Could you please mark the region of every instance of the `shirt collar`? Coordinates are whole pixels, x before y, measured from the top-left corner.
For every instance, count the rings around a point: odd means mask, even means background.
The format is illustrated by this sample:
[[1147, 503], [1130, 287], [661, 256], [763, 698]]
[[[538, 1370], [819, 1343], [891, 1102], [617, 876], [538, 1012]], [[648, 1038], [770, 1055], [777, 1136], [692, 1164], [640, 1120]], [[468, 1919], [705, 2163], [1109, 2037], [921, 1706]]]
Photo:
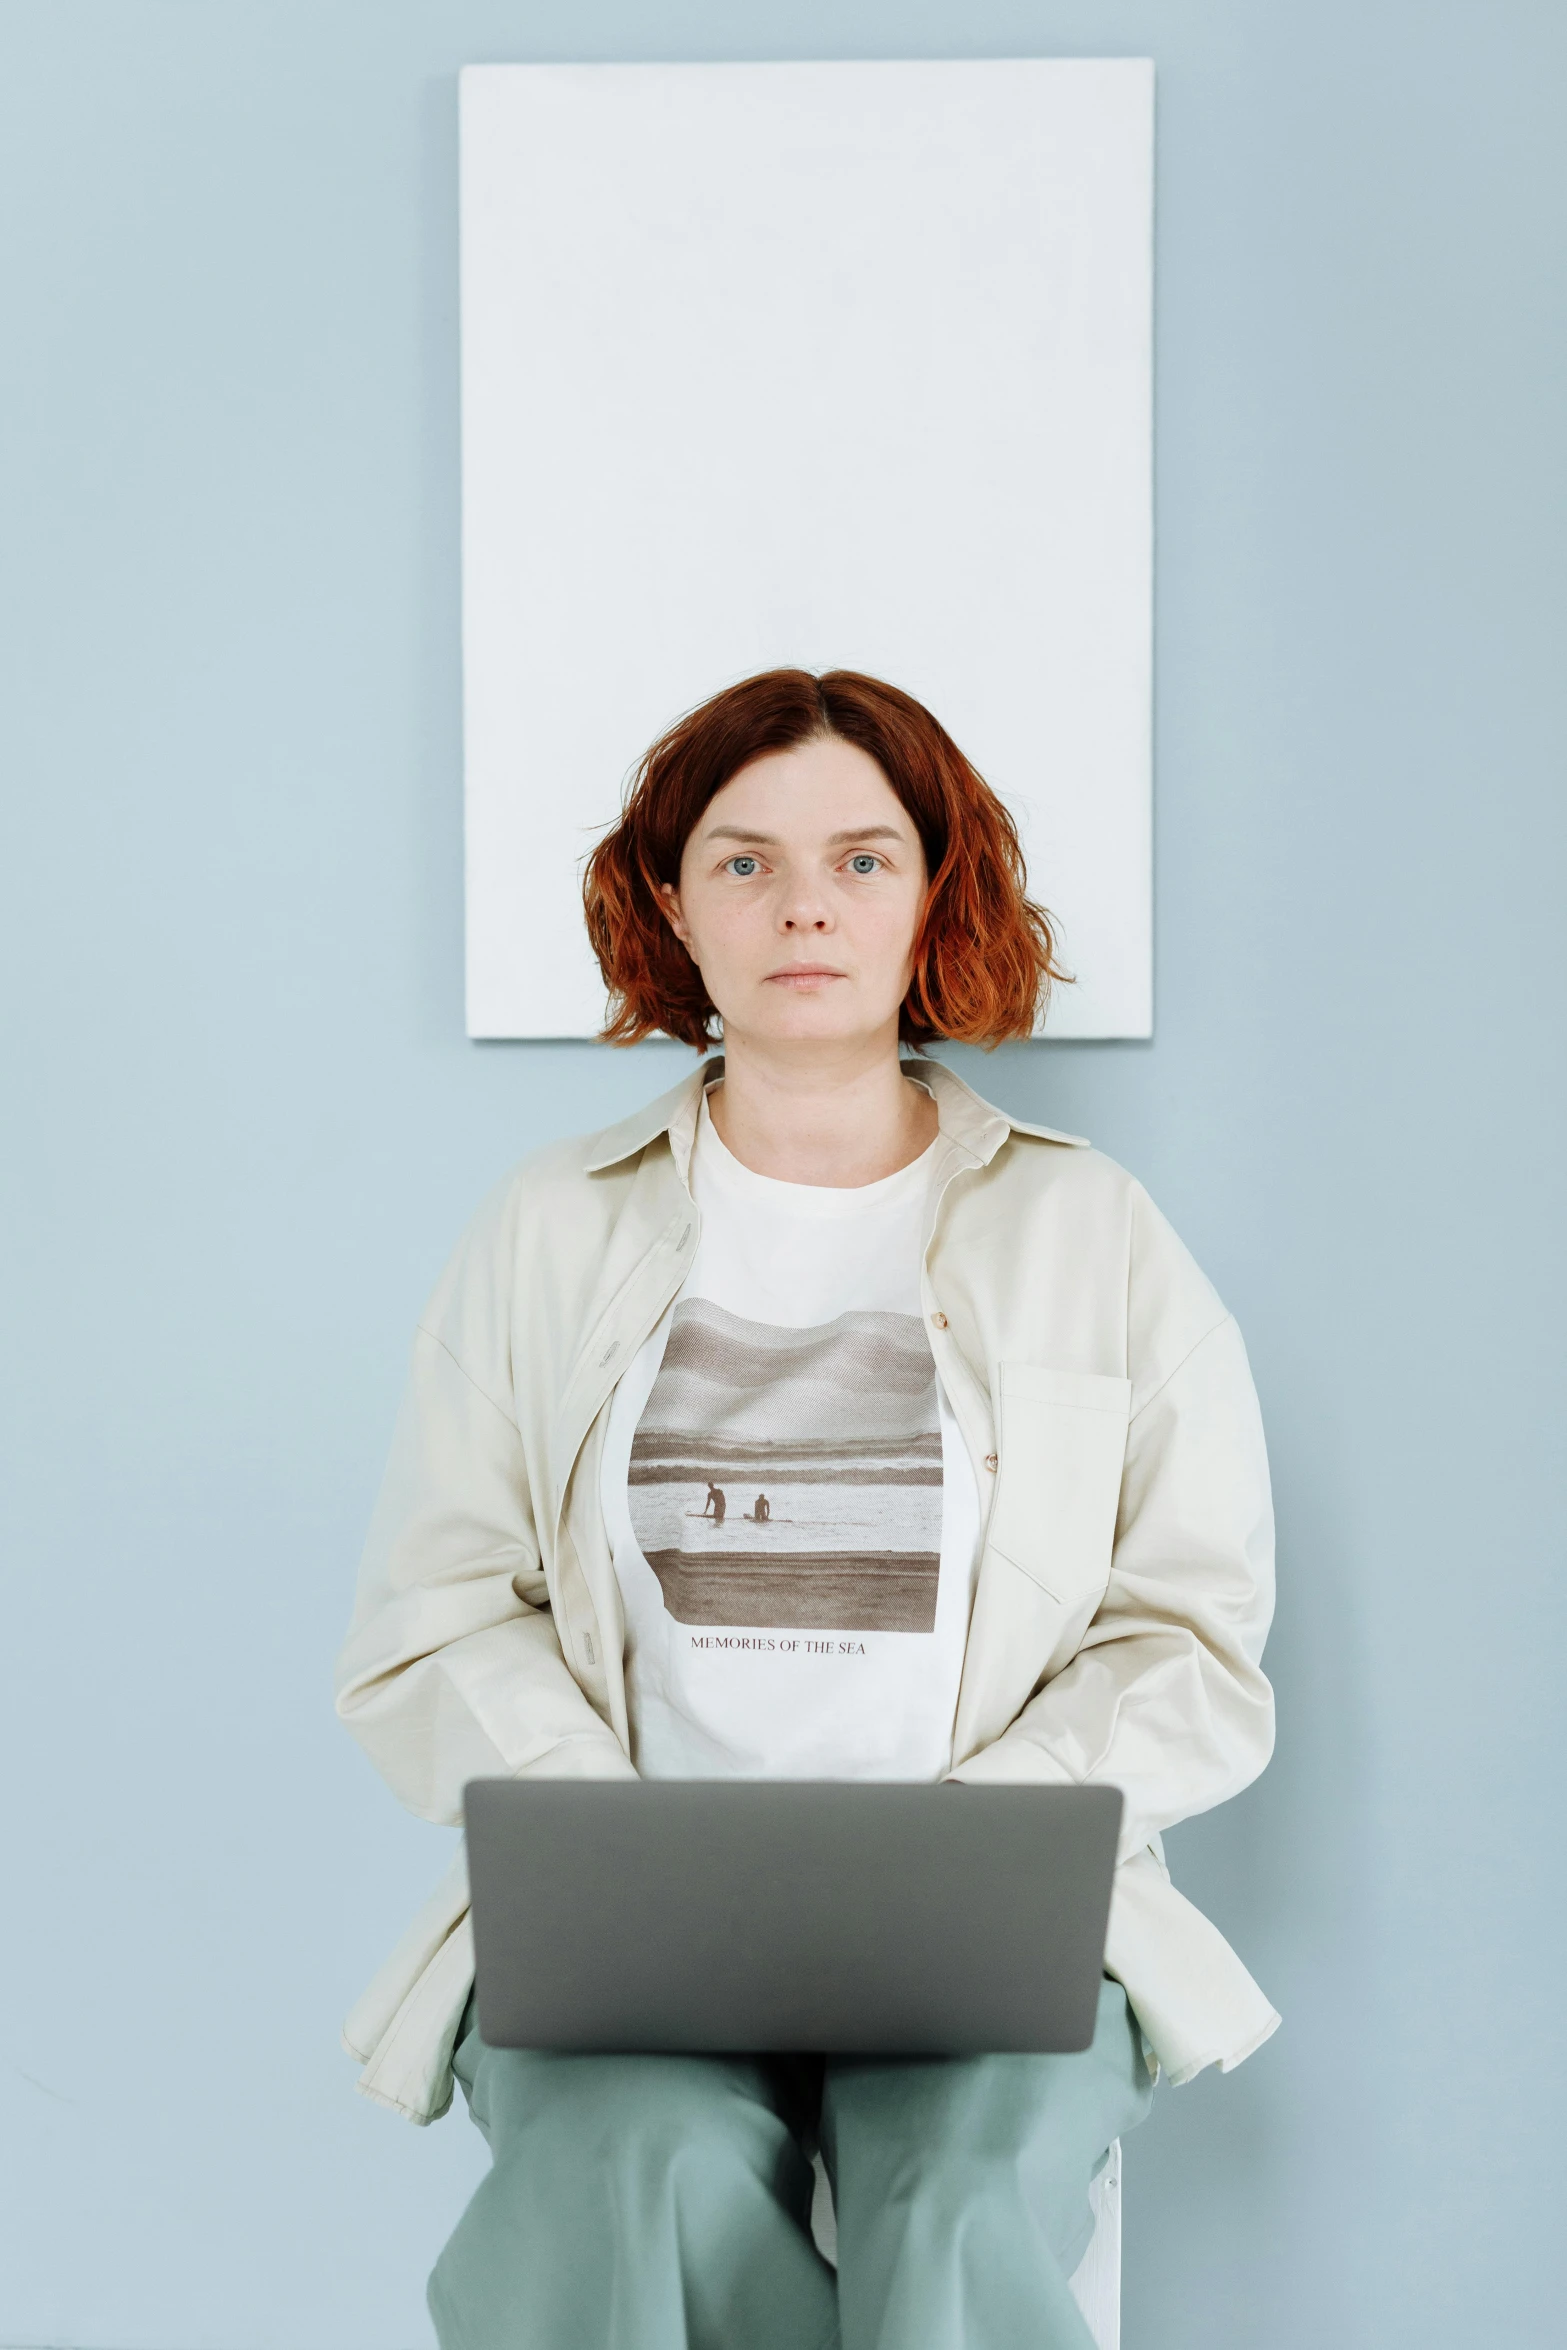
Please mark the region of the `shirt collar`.
[[[588, 1173], [600, 1172], [634, 1155], [666, 1132], [683, 1181], [687, 1181], [699, 1110], [704, 1090], [723, 1076], [723, 1055], [709, 1058], [677, 1085], [633, 1113], [588, 1138], [585, 1166]], [[1011, 1132], [1067, 1147], [1088, 1147], [1085, 1138], [1014, 1117], [986, 1101], [944, 1064], [922, 1057], [906, 1057], [901, 1064], [905, 1074], [928, 1087], [936, 1103], [940, 1131], [968, 1151], [979, 1164], [987, 1164]]]

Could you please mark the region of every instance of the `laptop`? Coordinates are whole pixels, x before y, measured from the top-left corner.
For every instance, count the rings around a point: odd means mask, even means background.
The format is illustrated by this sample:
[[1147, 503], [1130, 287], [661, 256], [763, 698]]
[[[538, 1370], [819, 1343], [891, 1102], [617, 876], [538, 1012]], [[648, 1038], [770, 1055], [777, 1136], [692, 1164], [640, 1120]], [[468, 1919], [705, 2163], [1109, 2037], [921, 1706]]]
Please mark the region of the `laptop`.
[[465, 1810], [481, 2037], [493, 2046], [586, 2052], [848, 2052], [889, 2055], [1080, 2051], [1093, 2039], [1122, 1799], [1116, 1788], [744, 1781], [614, 1782], [481, 1779], [467, 1785]]

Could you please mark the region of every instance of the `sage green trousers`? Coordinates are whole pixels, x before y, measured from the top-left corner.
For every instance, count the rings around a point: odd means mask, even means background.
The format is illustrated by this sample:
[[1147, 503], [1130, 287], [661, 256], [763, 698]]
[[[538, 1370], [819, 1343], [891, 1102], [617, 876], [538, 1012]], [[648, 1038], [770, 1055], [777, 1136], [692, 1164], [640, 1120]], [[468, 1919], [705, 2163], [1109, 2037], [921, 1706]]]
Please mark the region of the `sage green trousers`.
[[[1111, 2143], [1146, 2115], [1153, 2089], [1123, 1990], [1104, 1981], [1093, 2044], [1080, 2054], [930, 2060], [568, 2055], [488, 2048], [468, 2011], [455, 2068], [494, 2159], [430, 2278], [429, 2302], [442, 2350], [931, 2350], [1094, 2350], [1067, 2283], [1093, 2231], [1087, 2189]], [[838, 2230], [838, 2274], [817, 2253], [810, 2231], [812, 2145], [819, 2141], [834, 2188]]]

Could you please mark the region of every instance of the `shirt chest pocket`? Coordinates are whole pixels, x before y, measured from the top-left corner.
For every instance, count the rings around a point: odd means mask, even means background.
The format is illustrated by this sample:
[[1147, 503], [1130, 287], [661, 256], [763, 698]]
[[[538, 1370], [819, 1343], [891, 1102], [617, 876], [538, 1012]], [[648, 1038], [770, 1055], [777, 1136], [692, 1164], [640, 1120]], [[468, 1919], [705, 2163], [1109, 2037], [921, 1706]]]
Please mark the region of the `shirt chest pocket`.
[[1127, 1438], [1132, 1383], [1123, 1378], [1055, 1370], [1020, 1362], [1001, 1362], [996, 1410], [999, 1469], [986, 1542], [1054, 1598], [1066, 1605], [1103, 1590], [1108, 1579]]

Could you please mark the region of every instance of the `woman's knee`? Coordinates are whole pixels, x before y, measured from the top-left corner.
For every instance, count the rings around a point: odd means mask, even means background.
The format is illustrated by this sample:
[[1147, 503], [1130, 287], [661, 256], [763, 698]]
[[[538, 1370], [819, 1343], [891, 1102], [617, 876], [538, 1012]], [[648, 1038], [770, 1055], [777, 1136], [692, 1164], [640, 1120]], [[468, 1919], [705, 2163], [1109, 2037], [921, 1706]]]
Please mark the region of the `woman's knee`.
[[490, 2049], [477, 2069], [474, 2107], [485, 2106], [493, 2161], [429, 2279], [429, 2304], [442, 2350], [496, 2350], [496, 2345], [622, 2341], [616, 2328], [633, 2304], [683, 2305], [685, 2262], [722, 2283], [734, 2270], [744, 2284], [749, 2245], [760, 2239], [775, 2262], [797, 2255], [784, 2222], [791, 2153], [800, 2169], [802, 2225], [810, 2174], [768, 2099], [757, 2068], [721, 2058], [554, 2056]]
[[917, 2219], [919, 2226], [942, 2230], [1025, 2208], [1053, 2239], [1071, 2240], [1085, 2224], [1089, 2178], [1111, 2141], [1143, 2116], [1150, 2091], [1135, 2052], [1106, 2064], [1103, 2048], [1082, 2058], [986, 2057], [916, 2065], [850, 2066], [831, 2080], [824, 2104], [824, 2126], [841, 2201], [860, 2198]]
[[990, 2147], [967, 2143], [960, 2134], [927, 2145], [901, 2147], [893, 2165], [883, 2171], [876, 2185], [888, 2211], [901, 2211], [937, 2237], [945, 2235], [976, 2213], [1000, 2211], [1017, 2202], [1021, 2185], [1018, 2161]]
[[681, 2155], [697, 2147], [721, 2161], [728, 2151], [742, 2157], [755, 2137], [778, 2127], [746, 2068], [714, 2057], [572, 2055], [489, 2050], [475, 2084], [476, 2111], [481, 2100], [496, 2167], [537, 2173], [542, 2180], [580, 2187], [583, 2174], [598, 2178], [669, 2171]]

